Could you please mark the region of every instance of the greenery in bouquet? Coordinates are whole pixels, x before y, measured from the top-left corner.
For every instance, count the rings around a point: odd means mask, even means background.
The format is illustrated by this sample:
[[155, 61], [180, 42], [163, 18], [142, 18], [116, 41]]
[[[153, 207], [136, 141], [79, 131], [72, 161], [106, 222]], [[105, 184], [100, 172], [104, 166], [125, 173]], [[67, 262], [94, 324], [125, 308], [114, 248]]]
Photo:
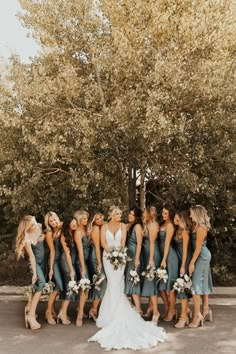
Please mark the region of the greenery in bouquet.
[[127, 248], [125, 247], [115, 247], [111, 248], [107, 256], [107, 258], [113, 266], [116, 271], [119, 267], [121, 268], [126, 265], [126, 262], [132, 260], [128, 257], [127, 252]]

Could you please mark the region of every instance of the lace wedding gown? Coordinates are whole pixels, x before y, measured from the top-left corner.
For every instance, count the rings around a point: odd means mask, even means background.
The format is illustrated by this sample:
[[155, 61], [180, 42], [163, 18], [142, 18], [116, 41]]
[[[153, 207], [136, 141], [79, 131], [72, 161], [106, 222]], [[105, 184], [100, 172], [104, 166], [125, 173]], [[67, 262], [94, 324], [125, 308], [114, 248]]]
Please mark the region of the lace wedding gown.
[[[118, 349], [123, 349], [127, 348], [135, 350], [140, 349], [149, 348], [157, 345], [158, 342], [163, 342], [167, 337], [164, 329], [159, 327], [153, 322], [144, 321], [131, 305], [124, 292], [124, 267], [114, 270], [113, 265], [106, 258], [107, 254], [104, 250], [103, 255], [103, 262], [105, 271], [107, 278], [107, 287], [100, 307], [99, 314], [96, 325], [101, 328], [95, 335], [88, 339], [88, 341], [97, 341], [105, 350]], [[119, 247], [121, 244], [122, 232], [120, 228], [114, 236], [108, 228], [105, 235], [107, 244], [110, 247], [114, 246]]]

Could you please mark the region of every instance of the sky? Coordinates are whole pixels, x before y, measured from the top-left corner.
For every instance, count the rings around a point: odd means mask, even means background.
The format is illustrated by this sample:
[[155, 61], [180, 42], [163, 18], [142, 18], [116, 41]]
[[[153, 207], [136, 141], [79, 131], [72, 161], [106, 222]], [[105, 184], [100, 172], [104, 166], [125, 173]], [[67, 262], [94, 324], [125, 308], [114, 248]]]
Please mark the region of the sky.
[[0, 0], [0, 55], [7, 59], [12, 53], [20, 55], [21, 61], [26, 63], [30, 61], [30, 57], [37, 55], [38, 47], [37, 43], [31, 38], [27, 38], [27, 34], [30, 33], [28, 29], [24, 28], [16, 16], [17, 12], [20, 10], [20, 6], [17, 0]]

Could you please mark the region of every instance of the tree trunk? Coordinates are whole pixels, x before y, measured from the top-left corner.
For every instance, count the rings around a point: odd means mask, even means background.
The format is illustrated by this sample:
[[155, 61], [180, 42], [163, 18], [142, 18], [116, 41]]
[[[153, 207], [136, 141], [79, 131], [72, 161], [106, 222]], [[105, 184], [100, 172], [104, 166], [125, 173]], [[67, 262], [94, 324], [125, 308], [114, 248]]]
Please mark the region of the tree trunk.
[[142, 170], [141, 168], [140, 181], [140, 208], [142, 211], [145, 207], [146, 196], [145, 195], [145, 168], [143, 168]]
[[128, 176], [129, 180], [128, 181], [128, 190], [129, 204], [129, 208], [131, 208], [136, 205], [136, 167], [130, 166], [129, 165]]

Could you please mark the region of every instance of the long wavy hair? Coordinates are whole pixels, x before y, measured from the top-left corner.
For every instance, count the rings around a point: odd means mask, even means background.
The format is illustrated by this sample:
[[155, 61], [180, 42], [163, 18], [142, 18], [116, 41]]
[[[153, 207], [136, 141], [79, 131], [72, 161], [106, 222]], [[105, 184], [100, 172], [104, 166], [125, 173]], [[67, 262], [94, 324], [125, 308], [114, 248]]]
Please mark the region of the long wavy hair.
[[60, 220], [58, 215], [54, 212], [53, 211], [49, 211], [45, 216], [44, 218], [44, 222], [46, 227], [46, 231], [52, 231], [52, 232], [54, 231], [52, 227], [50, 226], [49, 219], [51, 217], [53, 217], [57, 219], [59, 224], [60, 224]]
[[149, 216], [149, 221], [143, 223], [144, 227], [144, 231], [147, 232], [147, 227], [148, 223], [153, 222], [157, 222], [157, 210], [155, 206], [147, 206], [144, 210]]
[[137, 224], [140, 224], [142, 228], [143, 226], [142, 217], [142, 213], [141, 209], [135, 206], [135, 207], [130, 208], [129, 211], [129, 212], [133, 211], [136, 219], [135, 220], [135, 221], [130, 227], [128, 231], [128, 234], [131, 235], [134, 228]]
[[70, 224], [73, 220], [77, 221], [76, 220], [75, 218], [71, 216], [67, 216], [66, 218], [65, 216], [62, 226], [62, 234], [64, 235], [66, 244], [69, 249], [71, 250], [72, 248], [72, 241], [74, 238], [74, 231], [71, 231], [70, 228]]
[[177, 233], [179, 236], [183, 231], [187, 231], [190, 232], [191, 228], [192, 225], [191, 220], [189, 216], [189, 212], [185, 210], [186, 211], [177, 211], [176, 214], [179, 218], [179, 223]]
[[85, 215], [88, 217], [89, 217], [89, 213], [86, 211], [83, 210], [80, 210], [76, 211], [73, 215], [73, 216], [76, 221], [78, 226], [79, 226], [81, 218]]
[[90, 215], [87, 228], [87, 232], [90, 237], [95, 221], [95, 220], [98, 215], [102, 215], [103, 217], [103, 214], [102, 213], [98, 211], [95, 211]]
[[[172, 224], [174, 224], [174, 217], [176, 213], [176, 211], [172, 204], [166, 203], [164, 204], [162, 209], [164, 209], [168, 210], [169, 214], [169, 218]], [[163, 221], [161, 224], [162, 224], [165, 222]]]
[[35, 218], [34, 216], [30, 215], [25, 215], [20, 221], [18, 226], [16, 238], [16, 244], [15, 251], [17, 260], [24, 257], [24, 253], [25, 239], [26, 234], [30, 227], [32, 222]]
[[190, 212], [191, 210], [194, 216], [193, 221], [196, 222], [196, 226], [200, 226], [208, 230], [211, 228], [210, 219], [210, 218], [207, 213], [207, 210], [201, 205], [195, 205], [190, 208]]

